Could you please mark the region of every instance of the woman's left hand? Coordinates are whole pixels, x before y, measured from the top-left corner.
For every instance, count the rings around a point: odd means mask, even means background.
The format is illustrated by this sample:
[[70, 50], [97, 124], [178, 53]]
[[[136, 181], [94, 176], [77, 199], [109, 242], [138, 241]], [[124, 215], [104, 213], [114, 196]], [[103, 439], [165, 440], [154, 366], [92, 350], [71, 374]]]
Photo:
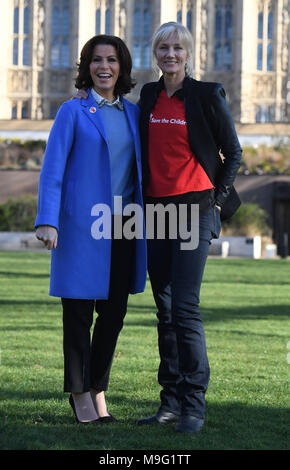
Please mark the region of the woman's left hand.
[[57, 248], [57, 244], [58, 234], [56, 228], [51, 226], [44, 225], [42, 226], [37, 227], [35, 235], [37, 239], [43, 242], [47, 248], [48, 250], [55, 249]]

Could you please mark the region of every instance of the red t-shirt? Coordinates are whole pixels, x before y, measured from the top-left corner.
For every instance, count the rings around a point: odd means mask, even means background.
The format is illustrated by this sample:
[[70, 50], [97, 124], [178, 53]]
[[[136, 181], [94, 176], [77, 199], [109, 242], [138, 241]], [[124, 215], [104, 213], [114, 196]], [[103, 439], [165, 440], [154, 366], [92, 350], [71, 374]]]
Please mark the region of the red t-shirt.
[[194, 191], [201, 191], [211, 189], [214, 187], [200, 164], [193, 154], [190, 148], [186, 123], [184, 103], [174, 95], [170, 99], [164, 90], [162, 90], [150, 115], [149, 128], [149, 144], [148, 153], [150, 173], [149, 182], [146, 192], [146, 196], [159, 197], [188, 193]]

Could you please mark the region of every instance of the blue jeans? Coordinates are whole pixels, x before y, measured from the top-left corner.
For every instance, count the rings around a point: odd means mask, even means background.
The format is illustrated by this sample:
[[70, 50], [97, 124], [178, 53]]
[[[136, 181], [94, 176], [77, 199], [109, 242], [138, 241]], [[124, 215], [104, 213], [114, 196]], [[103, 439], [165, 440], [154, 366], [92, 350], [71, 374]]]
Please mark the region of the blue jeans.
[[209, 247], [212, 238], [218, 238], [221, 227], [219, 209], [212, 207], [199, 217], [199, 243], [197, 249], [187, 250], [180, 250], [180, 243], [185, 241], [179, 238], [160, 240], [156, 239], [148, 240], [148, 268], [153, 294], [157, 308], [158, 328], [158, 338], [160, 361], [158, 380], [162, 388], [160, 395], [162, 409], [178, 414], [191, 415], [204, 419], [205, 415], [205, 395], [209, 381], [210, 372], [206, 349], [204, 330], [199, 307], [200, 288]]

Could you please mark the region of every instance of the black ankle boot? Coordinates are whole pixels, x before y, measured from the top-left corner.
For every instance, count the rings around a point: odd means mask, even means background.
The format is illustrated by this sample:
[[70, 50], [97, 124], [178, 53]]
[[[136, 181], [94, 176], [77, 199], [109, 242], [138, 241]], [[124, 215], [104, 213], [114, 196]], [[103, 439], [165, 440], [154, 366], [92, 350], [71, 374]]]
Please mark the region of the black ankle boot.
[[176, 426], [175, 431], [178, 432], [188, 433], [195, 432], [199, 432], [203, 426], [204, 424], [204, 420], [190, 415], [182, 415], [180, 419], [179, 424]]
[[177, 422], [179, 418], [179, 416], [169, 411], [159, 409], [155, 415], [145, 418], [143, 418], [137, 421], [137, 425], [158, 424], [167, 424], [175, 422]]

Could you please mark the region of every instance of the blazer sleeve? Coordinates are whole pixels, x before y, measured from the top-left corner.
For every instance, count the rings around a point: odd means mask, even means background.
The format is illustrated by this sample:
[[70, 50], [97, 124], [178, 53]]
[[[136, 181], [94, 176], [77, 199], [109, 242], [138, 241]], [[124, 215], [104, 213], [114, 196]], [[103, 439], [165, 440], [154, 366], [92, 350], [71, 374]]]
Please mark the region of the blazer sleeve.
[[216, 203], [222, 206], [228, 196], [229, 195], [239, 168], [241, 164], [242, 151], [236, 132], [233, 120], [227, 105], [225, 90], [221, 84], [217, 84], [213, 91], [210, 107], [212, 118], [215, 139], [216, 143], [224, 158], [223, 161], [222, 170], [216, 183]]
[[49, 225], [54, 227], [59, 231], [59, 216], [61, 200], [62, 187], [63, 177], [67, 161], [72, 147], [74, 136], [74, 125], [72, 112], [68, 103], [64, 103], [60, 108], [58, 112], [50, 132], [44, 156], [42, 168], [40, 173], [38, 199], [38, 210], [35, 224], [35, 228], [41, 225]]
[[146, 89], [146, 85], [143, 85], [143, 86], [140, 91], [139, 99], [138, 99], [137, 103], [136, 103], [139, 109], [143, 109], [144, 105], [144, 96], [143, 98], [144, 92], [145, 87]]

